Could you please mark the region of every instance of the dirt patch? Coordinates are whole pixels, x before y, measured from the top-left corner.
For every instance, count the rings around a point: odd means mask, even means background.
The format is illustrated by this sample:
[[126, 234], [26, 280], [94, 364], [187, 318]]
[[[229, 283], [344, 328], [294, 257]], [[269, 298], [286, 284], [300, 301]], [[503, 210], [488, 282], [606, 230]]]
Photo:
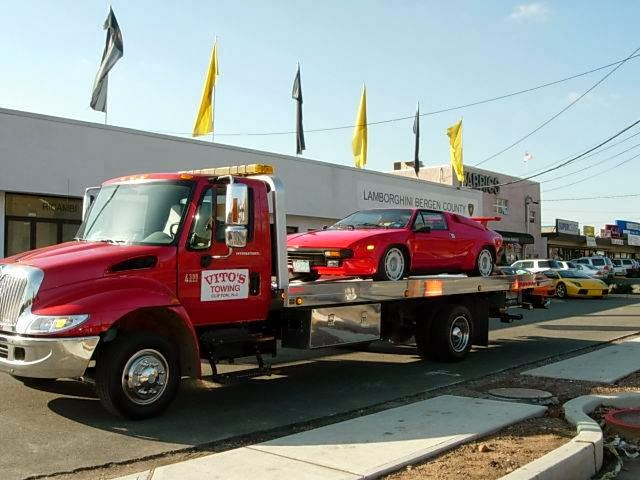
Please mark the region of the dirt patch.
[[576, 433], [563, 420], [556, 418], [542, 417], [528, 420], [506, 428], [496, 434], [478, 441], [466, 444], [423, 464], [407, 467], [403, 470], [385, 477], [389, 480], [415, 480], [419, 479], [458, 480], [463, 477], [468, 480], [490, 480], [499, 478], [534, 460], [569, 441]]
[[[418, 465], [412, 465], [400, 471], [383, 478], [387, 480], [416, 480], [420, 479], [449, 480], [457, 480], [463, 477], [468, 480], [495, 480], [561, 446], [575, 436], [575, 428], [564, 421], [562, 403], [579, 396], [591, 394], [612, 394], [640, 390], [640, 371], [622, 379], [617, 385], [605, 385], [587, 382], [516, 375], [511, 372], [491, 379], [472, 382], [453, 390], [451, 394], [491, 398], [486, 392], [494, 388], [534, 388], [548, 391], [554, 394], [559, 403], [550, 406], [544, 417], [531, 419], [506, 428], [491, 436], [456, 448]], [[627, 468], [637, 468], [640, 460], [628, 461], [621, 474], [627, 473]], [[613, 457], [606, 452], [604, 469], [611, 468]], [[603, 433], [610, 440], [613, 436], [606, 426]], [[594, 416], [600, 421], [603, 409], [599, 409]]]

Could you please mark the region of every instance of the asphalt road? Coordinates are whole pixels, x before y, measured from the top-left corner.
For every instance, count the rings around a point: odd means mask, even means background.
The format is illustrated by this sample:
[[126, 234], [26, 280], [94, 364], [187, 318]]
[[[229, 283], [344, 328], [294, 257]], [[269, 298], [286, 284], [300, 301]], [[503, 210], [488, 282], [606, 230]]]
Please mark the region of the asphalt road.
[[475, 349], [466, 361], [456, 364], [441, 364], [419, 361], [413, 348], [375, 345], [367, 352], [333, 350], [313, 353], [285, 351], [283, 359], [287, 363], [274, 367], [274, 375], [222, 386], [204, 381], [192, 381], [184, 385], [177, 400], [161, 418], [140, 422], [125, 421], [110, 416], [102, 410], [90, 387], [73, 381], [58, 381], [47, 390], [30, 389], [7, 375], [0, 376], [0, 436], [1, 440], [0, 471], [4, 480], [19, 479], [137, 459], [330, 416], [363, 408], [518, 366], [620, 338], [640, 331], [640, 300], [611, 298], [604, 300], [555, 300], [550, 309], [527, 312], [524, 320], [508, 325], [493, 323], [490, 347]]

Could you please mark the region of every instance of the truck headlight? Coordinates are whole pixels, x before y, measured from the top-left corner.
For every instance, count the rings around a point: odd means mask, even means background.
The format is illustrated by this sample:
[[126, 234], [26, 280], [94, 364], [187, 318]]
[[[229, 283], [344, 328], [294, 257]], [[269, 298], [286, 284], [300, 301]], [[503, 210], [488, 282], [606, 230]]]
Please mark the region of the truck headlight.
[[23, 334], [45, 334], [56, 333], [73, 328], [83, 323], [89, 318], [89, 314], [69, 315], [58, 315], [48, 316], [29, 313], [20, 317], [16, 325], [16, 332]]

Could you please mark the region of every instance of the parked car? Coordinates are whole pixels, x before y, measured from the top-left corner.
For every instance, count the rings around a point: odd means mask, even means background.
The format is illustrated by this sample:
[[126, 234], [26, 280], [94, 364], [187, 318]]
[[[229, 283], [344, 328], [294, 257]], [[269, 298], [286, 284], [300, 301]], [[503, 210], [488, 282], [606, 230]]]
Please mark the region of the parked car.
[[526, 270], [533, 273], [542, 272], [551, 269], [561, 268], [561, 267], [558, 261], [550, 259], [528, 259], [526, 260], [519, 260], [514, 263], [510, 266], [519, 269]]
[[574, 270], [579, 271], [585, 273], [591, 277], [599, 279], [604, 279], [608, 277], [608, 276], [604, 271], [590, 265], [586, 264], [575, 264]]
[[592, 256], [590, 257], [581, 257], [576, 259], [570, 260], [574, 263], [586, 265], [589, 265], [596, 268], [602, 272], [603, 278], [608, 279], [613, 278], [614, 274], [613, 268], [613, 264], [608, 257], [596, 256]]
[[474, 220], [454, 213], [419, 209], [373, 209], [355, 212], [328, 228], [321, 230], [289, 235], [287, 239], [289, 268], [294, 276], [309, 279], [323, 275], [371, 277], [383, 280], [398, 280], [411, 273], [463, 273], [482, 276], [490, 276], [502, 245], [502, 236], [486, 227], [487, 219]]
[[624, 258], [626, 259], [614, 259], [613, 261], [615, 265], [618, 260], [626, 270], [627, 276], [632, 277], [636, 277], [640, 273], [640, 269], [637, 262], [633, 259]]
[[543, 273], [553, 281], [557, 297], [561, 298], [570, 297], [591, 297], [604, 298], [609, 292], [608, 286], [601, 280], [589, 277], [588, 275], [579, 271], [571, 270], [551, 270]]
[[623, 264], [622, 259], [612, 259], [612, 261], [614, 268], [614, 274], [620, 276], [626, 276], [627, 274], [627, 269], [625, 265]]
[[549, 297], [555, 296], [555, 288], [552, 281], [542, 273], [533, 273], [512, 267], [496, 267], [495, 272], [496, 275], [518, 275], [523, 276], [528, 273], [530, 280], [523, 285], [518, 285], [522, 291], [522, 299], [523, 303], [528, 303], [535, 307], [546, 308], [549, 304]]
[[556, 267], [557, 269], [566, 270], [572, 269], [576, 269], [577, 266], [578, 265], [570, 261], [566, 261], [558, 260], [557, 262], [560, 266]]

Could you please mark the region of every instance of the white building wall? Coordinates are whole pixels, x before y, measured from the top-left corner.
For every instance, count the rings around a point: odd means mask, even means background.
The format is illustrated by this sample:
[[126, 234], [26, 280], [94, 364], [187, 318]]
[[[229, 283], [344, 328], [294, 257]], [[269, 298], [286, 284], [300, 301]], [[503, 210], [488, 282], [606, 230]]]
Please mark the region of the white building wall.
[[457, 205], [460, 209], [472, 202], [477, 212], [481, 210], [482, 194], [470, 189], [456, 189], [449, 186], [317, 161], [223, 145], [77, 121], [10, 110], [0, 109], [0, 191], [82, 196], [85, 188], [98, 184], [107, 179], [135, 173], [171, 171], [227, 165], [260, 163], [273, 164], [276, 168], [276, 174], [284, 181], [287, 191], [287, 213], [294, 216], [317, 218], [320, 224], [329, 223], [325, 219], [336, 219], [358, 209], [376, 206], [399, 206], [399, 204], [370, 201], [374, 193], [381, 199], [425, 198], [434, 205]]

